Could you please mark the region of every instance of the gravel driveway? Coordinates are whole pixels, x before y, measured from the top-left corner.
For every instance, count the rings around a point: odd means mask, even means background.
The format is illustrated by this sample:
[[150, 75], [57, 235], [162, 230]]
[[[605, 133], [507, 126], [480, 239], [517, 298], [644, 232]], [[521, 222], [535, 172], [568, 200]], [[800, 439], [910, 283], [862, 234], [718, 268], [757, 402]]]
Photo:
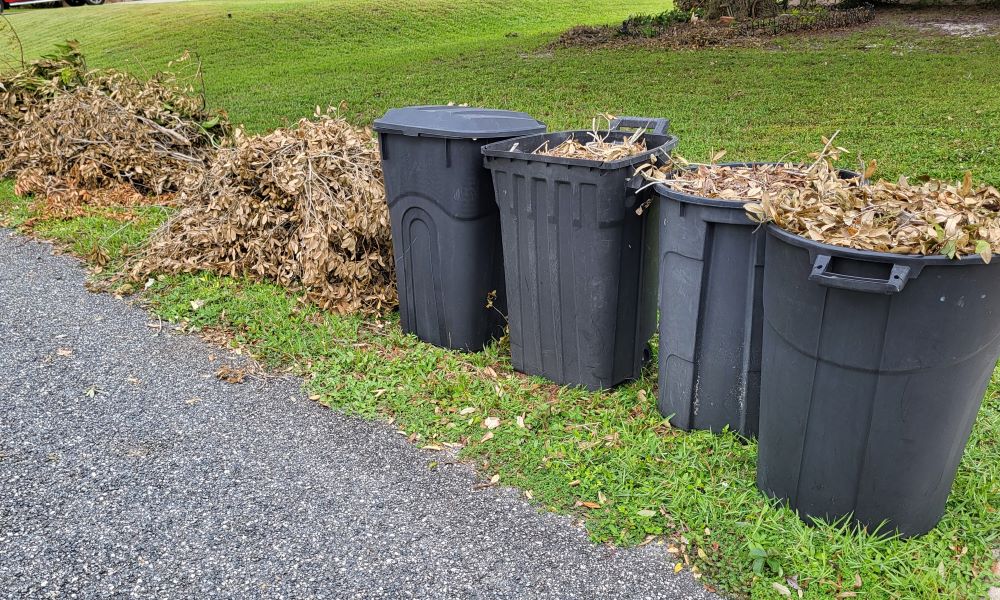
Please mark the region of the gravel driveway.
[[68, 597], [467, 598], [711, 598], [686, 571], [674, 576], [668, 554], [656, 546], [625, 551], [592, 544], [568, 519], [539, 512], [512, 489], [475, 490], [475, 474], [465, 465], [428, 466], [442, 456], [414, 448], [388, 426], [348, 417], [308, 402], [297, 379], [251, 381], [234, 386], [217, 380], [212, 373], [231, 357], [196, 338], [149, 327], [150, 315], [113, 297], [85, 292], [83, 271], [73, 259], [51, 255], [49, 247], [0, 230], [0, 598]]

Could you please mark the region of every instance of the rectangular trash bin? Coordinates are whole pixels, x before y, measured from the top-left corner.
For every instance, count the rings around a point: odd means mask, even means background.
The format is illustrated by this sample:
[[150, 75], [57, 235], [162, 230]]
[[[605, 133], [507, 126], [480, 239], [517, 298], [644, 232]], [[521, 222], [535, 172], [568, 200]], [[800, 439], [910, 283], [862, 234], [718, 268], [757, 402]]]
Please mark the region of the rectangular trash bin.
[[662, 162], [677, 144], [677, 138], [667, 133], [668, 120], [638, 118], [613, 121], [608, 140], [621, 140], [633, 134], [622, 127], [644, 127], [647, 152], [614, 162], [546, 156], [531, 153], [547, 141], [552, 148], [572, 136], [589, 141], [589, 131], [572, 131], [530, 136], [487, 145], [483, 149], [485, 164], [492, 171], [497, 201], [500, 207], [508, 299], [512, 360], [515, 370], [545, 377], [559, 384], [602, 390], [636, 377], [650, 356], [648, 343], [656, 324], [656, 222], [635, 211], [644, 199], [627, 185], [634, 173], [634, 167], [656, 155]]
[[490, 340], [504, 335], [506, 304], [499, 219], [490, 173], [482, 166], [481, 145], [506, 138], [545, 131], [545, 125], [520, 112], [451, 106], [419, 106], [390, 110], [373, 125], [379, 137], [387, 200], [389, 204], [402, 329], [436, 346], [469, 351], [480, 351]]

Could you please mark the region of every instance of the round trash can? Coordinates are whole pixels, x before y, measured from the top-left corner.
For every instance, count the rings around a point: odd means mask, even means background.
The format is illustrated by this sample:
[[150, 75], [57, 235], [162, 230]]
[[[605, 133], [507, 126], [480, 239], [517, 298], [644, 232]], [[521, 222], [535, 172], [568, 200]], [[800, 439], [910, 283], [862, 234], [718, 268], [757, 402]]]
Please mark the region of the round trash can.
[[533, 150], [548, 142], [553, 148], [571, 137], [589, 139], [589, 131], [570, 131], [523, 137], [483, 146], [484, 164], [491, 170], [500, 209], [508, 299], [512, 364], [517, 371], [545, 377], [559, 384], [602, 390], [636, 377], [650, 356], [648, 343], [656, 324], [656, 220], [636, 213], [649, 191], [639, 193], [629, 185], [637, 165], [649, 161], [653, 154], [666, 161], [678, 140], [667, 133], [667, 119], [621, 118], [613, 121], [609, 131], [600, 132], [609, 141], [620, 141], [633, 135], [628, 127], [645, 129], [646, 152], [612, 162], [534, 154]]
[[[662, 414], [671, 418], [672, 425], [685, 430], [700, 429], [720, 432], [725, 428], [748, 437], [756, 436], [758, 422], [762, 320], [762, 300], [765, 236], [763, 226], [748, 219], [743, 201], [700, 197], [676, 191], [664, 183], [654, 187], [660, 202], [659, 227], [660, 344], [658, 405]], [[732, 164], [726, 166], [754, 166], [750, 164]]]
[[499, 217], [490, 174], [482, 165], [481, 148], [484, 144], [511, 137], [544, 132], [546, 125], [521, 112], [452, 106], [418, 106], [388, 110], [372, 127], [379, 135], [381, 157], [390, 214], [402, 329], [440, 347], [478, 352], [493, 339], [501, 337], [505, 329], [506, 300]]
[[915, 256], [861, 251], [808, 240], [769, 225], [764, 272], [764, 321], [759, 439], [758, 488], [770, 495], [784, 500], [802, 516], [835, 519], [850, 515], [859, 524], [904, 536], [920, 535], [934, 527], [941, 517], [966, 444], [1000, 352], [1000, 263], [985, 264], [977, 255], [955, 260], [942, 256]]

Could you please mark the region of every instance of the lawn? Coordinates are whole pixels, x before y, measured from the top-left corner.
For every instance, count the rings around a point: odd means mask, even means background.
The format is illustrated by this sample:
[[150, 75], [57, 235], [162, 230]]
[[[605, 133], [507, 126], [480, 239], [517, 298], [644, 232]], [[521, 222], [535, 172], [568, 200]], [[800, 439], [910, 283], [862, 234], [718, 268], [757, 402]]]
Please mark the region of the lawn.
[[[451, 101], [525, 110], [558, 128], [579, 127], [599, 112], [671, 117], [685, 157], [702, 158], [723, 147], [733, 159], [773, 159], [814, 150], [820, 135], [841, 129], [840, 143], [880, 162], [882, 172], [958, 177], [966, 170], [993, 184], [1000, 183], [996, 133], [1000, 118], [1000, 83], [993, 73], [1000, 49], [996, 40], [932, 36], [889, 25], [811, 39], [787, 37], [765, 48], [694, 51], [550, 48], [558, 32], [571, 24], [615, 22], [631, 12], [663, 10], [666, 2], [591, 0], [357, 0], [260, 2], [212, 0], [181, 3], [15, 12], [8, 19], [20, 31], [28, 56], [37, 56], [65, 37], [80, 38], [93, 66], [123, 66], [140, 73], [154, 71], [189, 48], [204, 60], [207, 99], [256, 132], [311, 114], [315, 106], [347, 101], [352, 120], [366, 124], [390, 106]], [[609, 393], [588, 393], [513, 374], [502, 343], [474, 356], [443, 351], [401, 334], [396, 317], [381, 320], [323, 314], [274, 286], [206, 275], [162, 278], [144, 292], [154, 311], [191, 329], [222, 326], [266, 363], [303, 374], [316, 401], [371, 418], [389, 419], [416, 444], [436, 453], [458, 449], [490, 481], [519, 488], [542, 509], [579, 515], [595, 541], [620, 544], [665, 543], [670, 559], [716, 588], [740, 596], [779, 597], [792, 578], [808, 598], [982, 598], [991, 583], [992, 550], [1000, 545], [1000, 379], [994, 378], [940, 527], [916, 540], [881, 539], [843, 526], [806, 526], [790, 511], [763, 499], [754, 488], [755, 446], [734, 436], [676, 432], [655, 413], [656, 372]], [[146, 217], [124, 225], [98, 215], [66, 222], [37, 224], [35, 231], [86, 257], [99, 245], [114, 262], [123, 244], [137, 244], [165, 213], [154, 208]], [[32, 215], [27, 200], [15, 198], [9, 184], [0, 184], [0, 219], [16, 227]], [[494, 431], [482, 426], [488, 415], [501, 420]]]

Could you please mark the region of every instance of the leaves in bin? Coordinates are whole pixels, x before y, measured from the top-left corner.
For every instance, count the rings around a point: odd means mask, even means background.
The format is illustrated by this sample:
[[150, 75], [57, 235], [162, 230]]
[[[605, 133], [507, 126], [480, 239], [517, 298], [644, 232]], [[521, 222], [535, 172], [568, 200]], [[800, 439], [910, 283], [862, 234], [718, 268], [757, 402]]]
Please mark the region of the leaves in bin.
[[762, 223], [772, 222], [783, 229], [814, 241], [862, 250], [911, 255], [941, 255], [954, 258], [977, 254], [988, 264], [1000, 247], [1000, 194], [994, 186], [974, 184], [971, 172], [967, 172], [959, 183], [928, 179], [912, 182], [904, 176], [893, 182], [882, 179], [870, 181], [878, 166], [874, 159], [864, 164], [864, 176], [845, 174], [835, 164], [848, 149], [832, 145], [836, 135], [823, 139], [824, 148], [809, 155], [815, 161], [808, 165], [783, 164], [744, 166], [692, 164], [678, 158], [659, 168], [650, 164], [640, 166], [636, 171], [648, 180], [690, 195], [741, 202], [751, 220]]
[[[589, 140], [579, 140], [572, 136], [554, 147], [550, 148], [547, 139], [544, 144], [533, 151], [534, 154], [557, 157], [596, 160], [611, 162], [627, 158], [647, 151], [644, 129], [638, 129], [630, 136], [619, 141], [609, 140], [610, 134], [607, 130], [615, 117], [607, 114], [596, 117], [593, 121], [591, 129], [588, 133]], [[607, 123], [607, 129], [601, 131], [599, 120]]]

